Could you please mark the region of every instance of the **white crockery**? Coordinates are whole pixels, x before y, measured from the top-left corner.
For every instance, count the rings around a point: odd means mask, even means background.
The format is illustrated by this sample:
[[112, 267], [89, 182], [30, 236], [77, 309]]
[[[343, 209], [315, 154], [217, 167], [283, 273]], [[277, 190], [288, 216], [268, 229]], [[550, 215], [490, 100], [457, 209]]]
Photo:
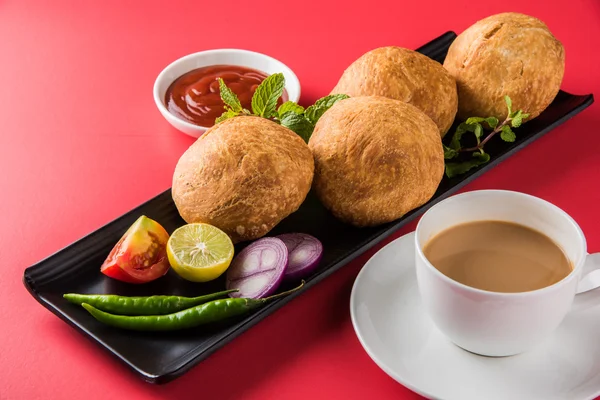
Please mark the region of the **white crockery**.
[[[419, 287], [425, 309], [433, 321], [444, 334], [457, 345], [476, 354], [491, 356], [510, 356], [526, 351], [549, 336], [567, 314], [575, 296], [586, 258], [586, 241], [583, 233], [575, 221], [561, 209], [541, 199], [521, 193], [497, 190], [486, 190], [463, 193], [445, 200], [432, 207], [424, 214], [417, 227], [415, 239], [416, 251], [416, 270]], [[542, 232], [561, 247], [573, 266], [573, 270], [567, 277], [552, 285], [538, 290], [519, 293], [501, 293], [482, 290], [464, 285], [447, 277], [431, 265], [422, 252], [423, 246], [434, 236], [444, 230], [463, 223], [483, 220], [497, 220], [518, 223]]]
[[301, 92], [300, 83], [294, 72], [283, 63], [269, 56], [252, 51], [236, 49], [218, 49], [194, 53], [183, 57], [168, 65], [158, 76], [154, 84], [153, 94], [156, 105], [163, 117], [175, 128], [193, 137], [199, 137], [209, 128], [199, 126], [178, 118], [169, 112], [164, 103], [166, 91], [173, 81], [189, 71], [199, 68], [212, 65], [231, 65], [247, 67], [261, 71], [271, 75], [279, 72], [283, 73], [286, 83], [285, 87], [290, 101], [298, 102]]
[[[459, 400], [591, 400], [600, 395], [600, 296], [600, 290], [593, 290], [576, 296], [572, 309], [555, 331], [528, 351], [511, 357], [483, 357], [463, 350], [451, 342], [435, 325], [425, 311], [418, 289], [415, 267], [415, 233], [410, 233], [390, 243], [374, 255], [365, 265], [357, 277], [353, 287], [350, 302], [351, 318], [357, 337], [368, 354], [383, 371], [401, 384], [430, 399]], [[589, 257], [583, 272], [600, 268], [600, 253]]]

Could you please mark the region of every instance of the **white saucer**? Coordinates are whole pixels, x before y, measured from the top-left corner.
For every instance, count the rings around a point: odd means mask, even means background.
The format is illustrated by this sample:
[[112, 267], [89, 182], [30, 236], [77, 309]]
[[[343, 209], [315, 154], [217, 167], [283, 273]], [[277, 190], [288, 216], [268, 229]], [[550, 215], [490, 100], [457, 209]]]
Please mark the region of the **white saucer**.
[[516, 356], [500, 358], [488, 358], [469, 353], [452, 344], [435, 326], [424, 311], [418, 290], [414, 265], [414, 233], [410, 233], [390, 243], [373, 256], [365, 265], [354, 283], [350, 304], [351, 317], [356, 334], [365, 350], [380, 368], [399, 383], [428, 398], [450, 400], [570, 400], [593, 399], [600, 395], [600, 288], [577, 296], [572, 310], [552, 336], [528, 352]]

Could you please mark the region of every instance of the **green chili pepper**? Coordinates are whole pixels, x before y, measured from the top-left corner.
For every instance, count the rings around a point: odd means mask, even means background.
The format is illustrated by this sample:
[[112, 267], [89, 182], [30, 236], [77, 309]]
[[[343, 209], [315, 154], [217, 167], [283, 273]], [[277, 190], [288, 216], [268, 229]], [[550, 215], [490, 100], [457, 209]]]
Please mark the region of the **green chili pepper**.
[[111, 314], [100, 310], [88, 304], [84, 303], [82, 305], [94, 318], [101, 322], [114, 327], [131, 330], [144, 331], [169, 331], [195, 327], [201, 325], [210, 323], [241, 315], [262, 306], [270, 301], [289, 294], [298, 290], [304, 285], [303, 281], [300, 286], [296, 288], [264, 299], [232, 298], [215, 300], [171, 314], [165, 315], [141, 316], [127, 316]]
[[132, 297], [113, 295], [87, 294], [76, 294], [72, 293], [64, 294], [63, 297], [72, 303], [80, 305], [85, 303], [103, 311], [123, 315], [158, 315], [169, 314], [192, 307], [223, 297], [230, 293], [238, 291], [233, 289], [196, 297], [168, 296], [160, 295], [140, 297]]

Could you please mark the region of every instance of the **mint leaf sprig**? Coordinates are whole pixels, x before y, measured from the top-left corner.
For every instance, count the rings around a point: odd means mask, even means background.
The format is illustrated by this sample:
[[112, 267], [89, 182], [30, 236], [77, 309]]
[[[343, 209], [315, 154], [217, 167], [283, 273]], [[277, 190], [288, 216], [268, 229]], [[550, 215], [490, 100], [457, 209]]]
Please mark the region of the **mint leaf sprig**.
[[307, 143], [314, 130], [315, 125], [322, 115], [338, 101], [348, 98], [346, 94], [329, 95], [318, 100], [312, 105], [305, 109], [293, 102], [289, 101], [281, 105], [277, 110], [278, 114], [275, 120], [284, 126], [293, 131], [303, 138]]
[[278, 73], [269, 76], [258, 86], [252, 98], [251, 105], [253, 113], [258, 116], [265, 118], [270, 118], [276, 115], [277, 100], [283, 95], [285, 83], [285, 79], [282, 73]]
[[[449, 160], [458, 159], [461, 153], [471, 153], [471, 158], [466, 160], [454, 162], [446, 162], [445, 173], [450, 178], [465, 173], [471, 169], [486, 163], [490, 161], [490, 156], [484, 150], [484, 145], [498, 133], [503, 141], [508, 142], [515, 142], [516, 136], [511, 128], [518, 128], [529, 115], [521, 110], [512, 111], [512, 102], [509, 96], [505, 96], [504, 99], [508, 110], [507, 117], [501, 124], [496, 117], [473, 117], [469, 118], [464, 122], [458, 125], [449, 146], [443, 145], [444, 151], [444, 159]], [[465, 148], [462, 147], [461, 143], [462, 135], [468, 132], [473, 133], [476, 139], [476, 146]], [[492, 131], [484, 137], [484, 126], [484, 122]]]
[[219, 77], [220, 95], [225, 105], [225, 112], [215, 120], [215, 124], [227, 119], [242, 115], [254, 115], [272, 120], [293, 131], [307, 142], [312, 134], [316, 123], [325, 112], [338, 101], [350, 97], [343, 94], [330, 95], [317, 100], [315, 104], [305, 109], [293, 101], [287, 101], [277, 108], [277, 102], [282, 95], [285, 85], [285, 79], [282, 73], [276, 73], [266, 78], [257, 88], [251, 100], [252, 111], [243, 108], [236, 94], [227, 87], [223, 80]]
[[215, 124], [220, 122], [226, 119], [234, 117], [238, 115], [249, 115], [251, 114], [249, 110], [243, 108], [237, 96], [231, 89], [227, 87], [223, 79], [219, 78], [218, 79], [220, 91], [220, 96], [223, 101], [225, 105], [225, 109], [224, 113], [215, 120]]

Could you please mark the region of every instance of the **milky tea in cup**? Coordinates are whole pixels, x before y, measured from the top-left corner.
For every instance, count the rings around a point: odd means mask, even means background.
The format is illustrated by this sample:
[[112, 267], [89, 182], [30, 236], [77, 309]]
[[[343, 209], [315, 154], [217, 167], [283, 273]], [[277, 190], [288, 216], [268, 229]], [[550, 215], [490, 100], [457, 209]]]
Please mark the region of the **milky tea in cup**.
[[448, 277], [460, 283], [474, 288], [488, 291], [508, 293], [526, 292], [541, 289], [559, 282], [571, 273], [573, 268], [563, 251], [554, 241], [541, 232], [517, 223], [492, 220], [484, 220], [464, 223], [450, 227], [437, 234], [426, 243], [423, 249], [424, 255], [434, 267]]
[[[415, 264], [418, 286], [424, 310], [442, 333], [456, 345], [475, 354], [490, 356], [508, 356], [522, 353], [541, 343], [555, 330], [570, 310], [579, 286], [583, 271], [588, 259], [592, 268], [592, 258], [588, 258], [585, 236], [575, 221], [561, 209], [546, 201], [523, 193], [498, 190], [484, 190], [464, 193], [444, 199], [426, 211], [417, 225], [415, 237]], [[585, 275], [583, 283], [598, 287], [590, 273]]]

